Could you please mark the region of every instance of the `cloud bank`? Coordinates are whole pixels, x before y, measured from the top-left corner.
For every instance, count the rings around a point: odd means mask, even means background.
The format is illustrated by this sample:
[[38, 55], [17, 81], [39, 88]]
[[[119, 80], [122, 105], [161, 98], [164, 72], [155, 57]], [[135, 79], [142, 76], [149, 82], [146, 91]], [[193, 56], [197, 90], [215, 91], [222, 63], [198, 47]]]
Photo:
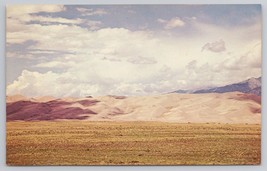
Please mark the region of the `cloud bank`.
[[[192, 20], [185, 17], [171, 16], [169, 20], [158, 19], [152, 20], [147, 24], [149, 29], [143, 30], [107, 26], [108, 21], [95, 18], [84, 18], [90, 16], [112, 19], [112, 10], [97, 8], [76, 8], [77, 17], [64, 17], [63, 13], [68, 12], [69, 8], [62, 6], [50, 6], [36, 7], [26, 6], [19, 11], [14, 7], [8, 7], [7, 12], [7, 59], [20, 59], [23, 62], [19, 64], [13, 60], [7, 64], [7, 77], [13, 75], [14, 67], [22, 66], [18, 72], [17, 77], [12, 79], [7, 86], [7, 95], [19, 94], [30, 96], [45, 96], [50, 95], [58, 97], [69, 96], [108, 95], [146, 95], [166, 93], [180, 89], [192, 89], [223, 85], [241, 81], [250, 77], [258, 77], [261, 73], [261, 22], [253, 18], [253, 22], [249, 25], [242, 25], [226, 27], [194, 17]], [[126, 18], [120, 22], [130, 23]], [[151, 29], [159, 24], [161, 28]], [[137, 13], [130, 13], [127, 15], [137, 15]], [[144, 22], [136, 23], [138, 27]]]

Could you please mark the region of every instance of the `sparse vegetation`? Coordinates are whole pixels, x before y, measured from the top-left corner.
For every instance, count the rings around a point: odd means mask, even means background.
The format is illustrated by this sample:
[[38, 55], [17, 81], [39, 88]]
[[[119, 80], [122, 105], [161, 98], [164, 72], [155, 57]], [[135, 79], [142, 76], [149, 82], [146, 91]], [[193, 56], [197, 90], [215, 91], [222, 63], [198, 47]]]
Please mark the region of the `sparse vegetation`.
[[51, 122], [42, 121], [38, 122], [7, 122], [7, 164], [10, 165], [185, 165], [196, 164], [207, 165], [220, 164], [224, 165], [235, 164], [259, 164], [261, 159], [261, 130], [260, 125], [242, 124], [196, 124], [192, 123], [188, 124], [167, 123], [155, 122], [106, 122], [72, 121], [65, 121]]

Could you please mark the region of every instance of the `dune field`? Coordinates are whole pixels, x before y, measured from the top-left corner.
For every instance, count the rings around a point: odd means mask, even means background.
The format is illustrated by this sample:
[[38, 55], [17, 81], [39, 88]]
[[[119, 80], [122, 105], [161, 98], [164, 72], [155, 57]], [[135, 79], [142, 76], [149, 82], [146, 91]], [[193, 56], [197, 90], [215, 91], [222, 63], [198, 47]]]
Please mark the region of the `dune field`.
[[51, 97], [28, 98], [21, 96], [11, 96], [7, 97], [7, 121], [22, 120], [30, 121], [33, 120], [65, 120], [72, 119], [96, 121], [156, 121], [186, 123], [190, 122], [195, 123], [204, 123], [208, 122], [217, 123], [244, 123], [259, 124], [261, 121], [261, 97], [256, 95], [237, 92], [232, 92], [230, 93], [224, 93], [220, 94], [216, 93], [202, 94], [169, 94], [149, 96], [123, 97], [125, 96], [109, 96], [78, 98], [63, 98], [59, 99]]

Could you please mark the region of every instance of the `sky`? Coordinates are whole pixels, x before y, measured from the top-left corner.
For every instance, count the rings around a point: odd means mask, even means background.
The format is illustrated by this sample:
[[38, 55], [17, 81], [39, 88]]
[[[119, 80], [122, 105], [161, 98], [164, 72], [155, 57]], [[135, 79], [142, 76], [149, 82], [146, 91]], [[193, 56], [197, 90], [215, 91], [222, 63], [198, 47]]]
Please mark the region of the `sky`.
[[261, 50], [262, 46], [261, 33], [261, 5], [255, 5], [64, 5], [9, 5], [6, 11], [6, 73], [7, 95], [14, 95], [19, 94], [32, 97], [40, 96], [71, 97], [114, 95], [136, 96], [143, 95], [150, 95], [166, 93], [181, 89], [199, 89], [225, 85], [242, 81], [252, 77], [261, 77]]

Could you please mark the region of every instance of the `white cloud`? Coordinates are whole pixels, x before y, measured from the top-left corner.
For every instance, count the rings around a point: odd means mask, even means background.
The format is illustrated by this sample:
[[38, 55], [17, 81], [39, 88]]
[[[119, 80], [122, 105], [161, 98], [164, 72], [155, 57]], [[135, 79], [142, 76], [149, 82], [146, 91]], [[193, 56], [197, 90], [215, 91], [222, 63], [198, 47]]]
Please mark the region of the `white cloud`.
[[120, 62], [122, 61], [118, 58], [114, 57], [103, 57], [102, 60], [106, 60], [114, 62]]
[[50, 51], [44, 50], [40, 51], [42, 50], [33, 50], [35, 51], [30, 51], [31, 54], [53, 54], [56, 52], [54, 51]]
[[81, 12], [81, 15], [84, 16], [89, 16], [96, 15], [100, 16], [108, 14], [108, 12], [103, 9], [99, 8], [99, 9], [82, 8], [76, 8], [77, 11]]
[[90, 20], [86, 20], [85, 22], [91, 30], [94, 30], [99, 29], [102, 24], [102, 22], [100, 21]]
[[65, 10], [65, 7], [62, 5], [7, 5], [7, 17], [18, 17], [22, 16], [26, 14], [30, 14], [42, 12], [47, 12], [51, 13], [60, 12]]
[[72, 82], [64, 82], [64, 79], [75, 78], [75, 76], [69, 77], [68, 73], [64, 74], [59, 74], [61, 75], [51, 72], [52, 71], [45, 73], [33, 72], [25, 70], [24, 70], [18, 80], [13, 82], [13, 84], [7, 87], [7, 93], [10, 94], [22, 94], [30, 96], [41, 96], [52, 95], [60, 97], [77, 96], [75, 97], [83, 95], [87, 93], [87, 91], [92, 93], [96, 92], [98, 88], [97, 85], [84, 84], [80, 84], [78, 85]]
[[225, 69], [234, 70], [242, 70], [246, 68], [251, 69], [256, 69], [260, 70], [261, 69], [262, 59], [262, 53], [261, 49], [262, 47], [261, 42], [257, 42], [257, 43], [251, 45], [246, 48], [248, 49], [245, 49], [243, 53], [242, 53], [238, 56], [232, 56], [226, 59], [219, 65]]
[[132, 57], [127, 60], [129, 62], [135, 64], [154, 64], [158, 62], [152, 57], [144, 57], [138, 56], [136, 57]]
[[172, 29], [181, 27], [185, 26], [185, 22], [178, 17], [176, 17], [169, 20], [159, 19], [158, 18], [158, 22], [164, 24], [164, 28], [167, 29]]
[[22, 54], [24, 53], [10, 52], [6, 52], [6, 57], [11, 58], [20, 58], [29, 59], [33, 59], [34, 57], [34, 55], [29, 53], [24, 54], [26, 53]]
[[[86, 20], [78, 18], [74, 19], [70, 19], [59, 17], [53, 17], [37, 15], [40, 12], [56, 13], [59, 12], [66, 10], [64, 6], [62, 5], [9, 5], [11, 6], [7, 6], [7, 28], [8, 32], [16, 32], [15, 34], [18, 32], [29, 30], [29, 27], [32, 27], [33, 24], [29, 24], [29, 22], [37, 22], [43, 24], [59, 23], [60, 24], [78, 24], [87, 23], [89, 27], [90, 26], [95, 27], [100, 24], [102, 24], [96, 21], [94, 21]], [[22, 42], [18, 42], [16, 43], [20, 43]]]
[[[208, 61], [204, 63], [199, 60], [194, 60], [188, 63], [186, 67], [187, 84], [195, 86], [190, 88], [202, 88], [214, 86], [220, 86], [224, 85], [238, 82], [243, 81], [251, 77], [259, 77], [261, 74], [261, 42], [256, 43], [252, 43], [248, 46], [246, 50], [241, 52], [237, 56], [229, 55], [223, 55], [225, 56], [223, 60], [219, 62], [213, 63], [215, 62]], [[204, 81], [207, 84], [203, 84]]]
[[71, 61], [64, 61], [66, 62], [58, 61], [49, 61], [51, 62], [46, 62], [40, 63], [34, 66], [34, 67], [41, 68], [59, 68], [59, 69], [63, 68], [67, 68], [73, 66], [75, 63]]
[[260, 69], [262, 65], [262, 45], [260, 41], [259, 43], [258, 43], [250, 49], [243, 55], [241, 56], [239, 60], [239, 64], [241, 64], [245, 67], [249, 66], [249, 68], [256, 68]]
[[159, 18], [157, 21], [160, 23], [166, 23], [167, 21], [163, 19]]
[[[22, 94], [30, 96], [41, 96], [45, 95], [64, 96], [107, 95], [107, 94], [124, 95], [140, 95], [171, 92], [180, 89], [187, 89], [204, 87], [214, 85], [221, 85], [243, 80], [251, 76], [258, 76], [262, 73], [260, 68], [261, 60], [261, 42], [260, 35], [253, 32], [258, 32], [259, 25], [235, 29], [223, 28], [215, 25], [199, 23], [199, 21], [195, 21], [193, 26], [197, 34], [179, 34], [179, 37], [168, 30], [168, 35], [164, 32], [142, 31], [133, 31], [123, 28], [104, 28], [96, 30], [80, 27], [79, 25], [53, 24], [49, 25], [33, 24], [26, 25], [18, 20], [14, 23], [8, 19], [9, 26], [17, 24], [16, 28], [7, 27], [7, 43], [12, 44], [25, 42], [30, 40], [37, 43], [30, 46], [31, 52], [35, 49], [37, 54], [29, 53], [33, 59], [40, 52], [64, 52], [68, 55], [61, 55], [51, 58], [48, 54], [43, 62], [33, 63], [32, 67], [33, 71], [24, 70], [18, 78], [7, 87], [7, 94]], [[173, 22], [160, 19], [159, 22], [165, 25], [166, 29], [176, 28], [185, 26], [178, 22]], [[224, 51], [224, 53], [201, 53], [201, 47], [211, 40], [217, 40], [222, 37], [221, 41], [209, 43], [204, 49], [217, 52]], [[11, 51], [6, 56], [18, 57], [16, 53]], [[87, 23], [92, 26], [98, 26], [102, 23]], [[249, 33], [255, 33], [250, 37], [243, 36]], [[63, 20], [66, 22], [73, 22], [75, 21]], [[34, 70], [43, 71], [48, 71], [43, 73]], [[225, 41], [227, 44], [227, 50], [225, 47]]]
[[31, 16], [29, 17], [27, 22], [32, 21], [37, 21], [41, 23], [54, 23], [52, 22], [56, 23], [69, 24], [80, 24], [85, 22], [85, 20], [79, 18], [75, 19], [69, 19], [58, 17], [52, 17], [36, 16]]

